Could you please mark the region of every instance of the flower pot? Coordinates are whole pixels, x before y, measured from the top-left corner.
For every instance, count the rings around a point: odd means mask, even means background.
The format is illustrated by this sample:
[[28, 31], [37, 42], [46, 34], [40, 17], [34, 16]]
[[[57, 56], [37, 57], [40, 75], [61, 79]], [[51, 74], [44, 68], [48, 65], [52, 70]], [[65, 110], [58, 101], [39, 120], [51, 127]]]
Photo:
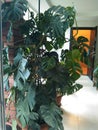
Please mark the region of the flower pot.
[[28, 127], [24, 127], [26, 128], [22, 128], [22, 130], [28, 130]]
[[18, 127], [19, 130], [28, 130], [28, 126], [27, 126], [24, 128], [22, 128], [22, 126], [19, 120], [17, 119], [16, 119]]
[[[19, 121], [17, 119], [18, 127], [20, 127], [16, 130], [28, 130], [28, 127], [27, 126], [24, 128], [23, 129]], [[49, 130], [49, 126], [46, 124], [42, 124], [40, 128], [40, 130]]]
[[50, 127], [46, 124], [42, 124], [40, 130], [48, 130], [49, 128]]
[[61, 106], [62, 95], [60, 95], [56, 97], [56, 102], [59, 107]]

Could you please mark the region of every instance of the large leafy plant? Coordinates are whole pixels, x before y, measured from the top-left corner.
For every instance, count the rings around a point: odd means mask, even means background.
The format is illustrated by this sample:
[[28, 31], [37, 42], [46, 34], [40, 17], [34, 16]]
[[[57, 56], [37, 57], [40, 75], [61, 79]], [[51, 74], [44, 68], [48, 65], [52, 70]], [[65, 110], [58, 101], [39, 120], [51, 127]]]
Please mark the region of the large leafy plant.
[[[34, 16], [33, 12], [30, 12], [31, 16], [28, 20], [23, 19], [23, 16], [27, 9], [27, 0], [14, 0], [9, 3], [4, 3], [2, 7], [3, 13], [3, 22], [10, 22], [10, 25], [8, 33], [8, 40], [11, 38], [13, 30], [17, 28], [21, 33], [22, 37], [22, 42], [15, 41], [14, 48], [14, 56], [13, 63], [9, 62], [8, 52], [10, 45], [4, 49], [4, 83], [7, 89], [7, 90], [11, 91], [11, 97], [14, 97], [17, 113], [17, 117], [21, 123], [24, 128], [27, 124], [29, 128], [35, 130], [40, 129], [40, 125], [44, 123], [48, 124], [50, 130], [63, 130], [62, 117], [62, 112], [56, 101], [58, 91], [62, 95], [67, 94], [71, 94], [79, 90], [82, 86], [75, 82], [80, 76], [82, 72], [81, 67], [79, 63], [81, 58], [81, 53], [78, 48], [74, 48], [71, 50], [62, 50], [60, 60], [56, 50], [62, 47], [66, 41], [65, 37], [65, 33], [68, 28], [73, 26], [75, 18], [76, 13], [73, 7], [54, 6], [49, 9], [43, 13]], [[13, 74], [14, 80], [14, 84], [12, 88], [9, 87], [9, 76]], [[21, 18], [23, 22], [20, 23]], [[17, 27], [16, 23], [17, 21]]]

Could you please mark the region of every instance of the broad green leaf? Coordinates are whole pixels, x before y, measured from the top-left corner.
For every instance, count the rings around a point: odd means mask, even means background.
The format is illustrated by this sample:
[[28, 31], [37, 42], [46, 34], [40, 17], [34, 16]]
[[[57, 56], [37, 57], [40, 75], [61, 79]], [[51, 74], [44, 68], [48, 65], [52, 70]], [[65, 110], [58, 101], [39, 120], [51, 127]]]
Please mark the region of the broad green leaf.
[[14, 76], [15, 81], [22, 80], [25, 82], [25, 79], [21, 71], [19, 70], [17, 70], [17, 74], [16, 72]]
[[51, 109], [50, 111], [48, 106], [44, 106], [44, 105], [40, 107], [40, 109], [41, 115], [45, 122], [50, 126], [54, 128], [56, 127], [56, 120], [52, 113], [51, 114]]
[[79, 43], [83, 42], [81, 43], [85, 42], [88, 42], [88, 39], [87, 38], [83, 36], [79, 36], [77, 39], [77, 42]]
[[24, 128], [27, 124], [28, 124], [30, 112], [27, 100], [25, 98], [24, 102], [23, 100], [19, 101], [16, 107], [17, 113], [17, 115], [16, 115], [19, 120]]
[[27, 80], [30, 74], [30, 72], [27, 68], [26, 70], [24, 70], [23, 74], [25, 79]]
[[17, 66], [19, 62], [20, 62], [22, 58], [22, 54], [21, 53], [17, 53], [16, 57], [14, 59], [14, 65]]
[[6, 73], [3, 77], [4, 88], [7, 90], [9, 89], [9, 75], [7, 74]]
[[27, 8], [28, 2], [26, 0], [22, 1], [24, 0], [14, 0], [11, 2], [5, 2], [2, 6], [2, 13], [3, 21], [16, 21], [21, 19], [24, 15], [28, 7]]
[[[61, 6], [54, 6], [52, 7], [45, 12], [46, 15], [50, 16], [51, 20], [50, 24], [51, 30], [52, 28], [55, 32], [54, 33], [57, 37], [62, 36], [64, 36], [64, 33], [68, 28], [69, 27], [73, 25], [75, 16], [75, 11], [73, 7], [69, 7], [65, 8]], [[63, 26], [67, 24], [68, 24], [68, 26]]]
[[50, 70], [54, 68], [56, 64], [56, 59], [55, 61], [54, 57], [46, 57], [42, 59], [42, 68], [46, 71]]
[[31, 112], [34, 107], [35, 105], [35, 96], [36, 92], [35, 91], [35, 87], [33, 86], [29, 86], [28, 93], [27, 94], [27, 98], [28, 104], [30, 108]]
[[48, 40], [45, 44], [45, 46], [48, 51], [52, 50], [53, 47], [52, 42], [48, 42]]
[[27, 59], [23, 58], [22, 58], [20, 62], [20, 67], [19, 67], [22, 72], [25, 68], [27, 63]]
[[14, 82], [14, 86], [18, 88], [20, 90], [22, 90], [24, 88], [24, 84], [21, 80], [17, 79], [17, 81], [15, 78]]
[[8, 31], [7, 38], [8, 43], [11, 39], [13, 35], [12, 27], [12, 23], [11, 23]]
[[[52, 102], [49, 106], [47, 105], [42, 105], [40, 108], [40, 113], [45, 122], [51, 127], [55, 129], [55, 130], [57, 129], [60, 130], [58, 129], [63, 130], [64, 130], [62, 122], [62, 117], [61, 116], [62, 114], [60, 108], [53, 103]], [[60, 123], [61, 121], [61, 125]]]
[[29, 116], [29, 118], [36, 121], [36, 119], [37, 121], [39, 117], [38, 113], [32, 111]]
[[73, 51], [72, 49], [72, 56], [73, 60], [78, 61], [79, 63], [80, 59], [80, 51], [78, 49], [74, 49]]

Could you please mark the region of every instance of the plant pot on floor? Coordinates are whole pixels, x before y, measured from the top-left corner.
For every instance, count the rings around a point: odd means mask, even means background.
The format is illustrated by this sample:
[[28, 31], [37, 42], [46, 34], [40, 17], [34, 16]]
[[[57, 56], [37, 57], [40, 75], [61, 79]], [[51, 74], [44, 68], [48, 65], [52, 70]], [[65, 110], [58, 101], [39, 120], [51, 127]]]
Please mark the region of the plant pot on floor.
[[19, 120], [17, 119], [16, 118], [17, 126], [17, 130], [28, 130], [28, 127], [27, 126], [23, 128], [22, 127], [22, 126]]
[[56, 101], [58, 106], [60, 107], [61, 105], [62, 95], [60, 95], [56, 97]]
[[50, 127], [46, 124], [42, 124], [40, 130], [48, 130], [49, 128]]

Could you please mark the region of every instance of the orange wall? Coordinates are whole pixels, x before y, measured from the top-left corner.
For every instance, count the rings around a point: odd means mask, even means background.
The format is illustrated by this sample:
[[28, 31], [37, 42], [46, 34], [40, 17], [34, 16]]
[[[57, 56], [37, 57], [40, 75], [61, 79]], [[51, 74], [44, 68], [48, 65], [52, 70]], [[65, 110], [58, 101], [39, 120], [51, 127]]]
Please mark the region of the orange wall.
[[[77, 35], [74, 37], [76, 38], [80, 36], [83, 36], [89, 39], [87, 40], [90, 41], [91, 31], [92, 30], [78, 30], [78, 34], [77, 32], [75, 29], [73, 32], [73, 36], [74, 35], [77, 33]], [[86, 43], [89, 45], [90, 45], [90, 42]]]
[[[90, 40], [91, 34], [91, 30], [78, 30], [78, 33], [77, 32], [77, 30], [73, 30], [73, 37], [75, 34], [76, 36], [75, 35], [76, 40], [78, 38], [76, 37], [83, 36], [87, 38], [89, 42], [86, 43], [89, 45], [90, 45]], [[81, 63], [83, 74], [86, 75], [88, 73], [88, 69], [86, 64], [82, 63]], [[77, 35], [76, 35], [76, 34], [77, 34]]]

